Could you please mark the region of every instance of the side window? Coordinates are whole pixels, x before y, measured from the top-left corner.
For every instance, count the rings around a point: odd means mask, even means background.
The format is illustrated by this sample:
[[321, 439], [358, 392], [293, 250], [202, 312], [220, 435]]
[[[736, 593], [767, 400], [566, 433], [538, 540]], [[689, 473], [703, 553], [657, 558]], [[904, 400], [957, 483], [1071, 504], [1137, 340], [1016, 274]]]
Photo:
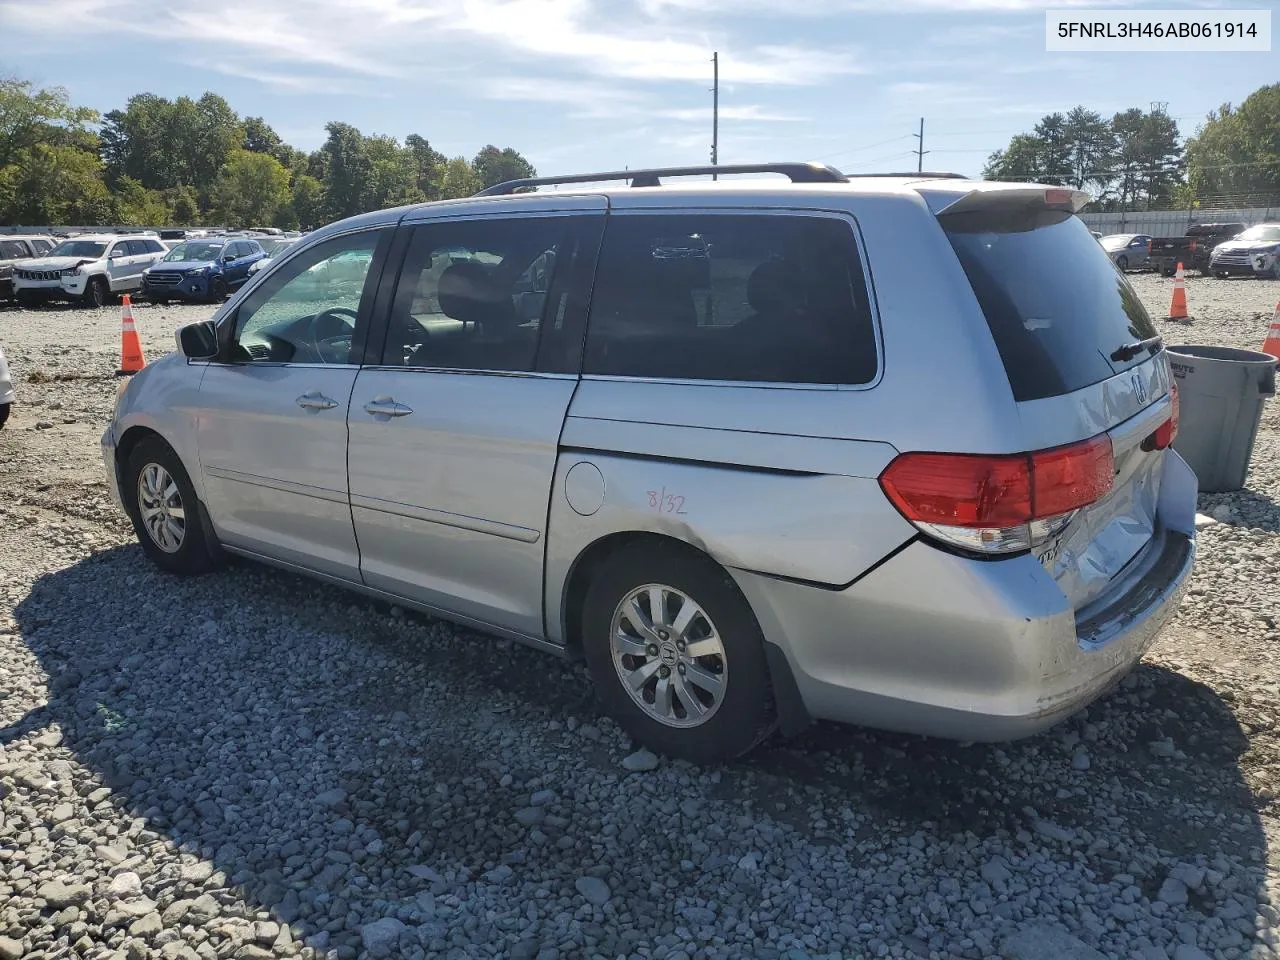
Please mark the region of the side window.
[[162, 253], [166, 250], [159, 241], [155, 239], [147, 238], [142, 241], [144, 252], [148, 254]]
[[233, 357], [236, 362], [348, 363], [357, 320], [378, 243], [385, 231], [377, 230], [333, 238], [306, 251], [253, 290], [236, 312]]
[[606, 229], [593, 292], [584, 361], [584, 373], [654, 378], [817, 384], [863, 384], [875, 379], [877, 368], [874, 324], [855, 235], [846, 220], [829, 217], [794, 215], [623, 215], [612, 216]]
[[21, 259], [28, 256], [27, 249], [22, 241], [9, 240], [0, 240], [0, 260], [8, 260]]
[[127, 241], [128, 247], [128, 255], [133, 256], [145, 256], [150, 253], [146, 241], [140, 240], [131, 240]]
[[569, 217], [532, 217], [429, 224], [416, 228], [401, 275], [382, 359], [383, 365], [522, 372], [532, 370], [544, 323], [553, 328], [563, 320], [567, 292], [556, 292], [555, 276], [572, 229]]
[[37, 256], [45, 254], [53, 248], [53, 244], [49, 241], [41, 239], [30, 241]]

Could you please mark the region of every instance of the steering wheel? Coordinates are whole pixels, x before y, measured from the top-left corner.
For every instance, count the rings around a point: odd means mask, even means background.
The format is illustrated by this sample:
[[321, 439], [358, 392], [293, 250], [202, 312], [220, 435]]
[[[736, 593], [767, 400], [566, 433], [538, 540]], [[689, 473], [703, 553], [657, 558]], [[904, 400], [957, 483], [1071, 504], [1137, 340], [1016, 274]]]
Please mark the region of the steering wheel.
[[309, 326], [311, 345], [317, 356], [325, 363], [347, 363], [356, 324], [357, 311], [346, 307], [331, 307], [314, 316]]

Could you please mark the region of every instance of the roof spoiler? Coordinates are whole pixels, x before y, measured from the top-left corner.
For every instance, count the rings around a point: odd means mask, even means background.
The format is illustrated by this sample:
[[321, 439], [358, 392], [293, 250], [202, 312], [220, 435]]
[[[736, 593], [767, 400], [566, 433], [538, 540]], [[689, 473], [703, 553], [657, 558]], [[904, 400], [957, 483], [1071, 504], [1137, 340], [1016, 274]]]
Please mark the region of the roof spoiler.
[[935, 192], [929, 204], [936, 216], [983, 212], [1006, 212], [1052, 210], [1077, 213], [1093, 199], [1087, 192], [1068, 187], [1044, 185], [1013, 185], [998, 183], [986, 183], [964, 193], [940, 194]]

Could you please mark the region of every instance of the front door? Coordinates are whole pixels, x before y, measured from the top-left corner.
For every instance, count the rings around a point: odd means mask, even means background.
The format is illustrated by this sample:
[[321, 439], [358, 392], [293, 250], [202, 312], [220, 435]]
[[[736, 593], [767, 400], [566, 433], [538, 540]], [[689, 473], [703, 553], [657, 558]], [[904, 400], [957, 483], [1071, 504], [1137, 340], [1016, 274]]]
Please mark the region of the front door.
[[360, 370], [348, 416], [350, 494], [364, 583], [474, 620], [535, 637], [543, 634], [542, 577], [549, 495], [562, 425], [576, 386], [585, 290], [594, 262], [603, 216], [584, 211], [579, 215], [514, 216], [421, 224], [413, 229], [392, 308], [380, 364]]
[[134, 271], [134, 255], [130, 249], [130, 241], [121, 239], [113, 242], [108, 251], [108, 275], [110, 289], [114, 292], [120, 292], [129, 289], [129, 277]]
[[[223, 543], [334, 576], [359, 582], [359, 562], [347, 496], [347, 410], [371, 310], [371, 300], [389, 230], [367, 230], [327, 240], [298, 257], [261, 284], [224, 322], [233, 324], [227, 362], [210, 364], [202, 381], [198, 441], [207, 505], [215, 528]], [[352, 268], [340, 283], [326, 278], [333, 260], [340, 258]]]

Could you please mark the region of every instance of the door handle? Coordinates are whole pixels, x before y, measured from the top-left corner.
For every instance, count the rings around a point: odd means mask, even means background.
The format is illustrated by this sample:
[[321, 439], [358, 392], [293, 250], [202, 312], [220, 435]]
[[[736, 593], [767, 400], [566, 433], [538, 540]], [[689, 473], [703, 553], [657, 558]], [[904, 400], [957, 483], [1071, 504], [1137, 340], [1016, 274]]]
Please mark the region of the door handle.
[[326, 410], [334, 408], [338, 406], [338, 402], [315, 391], [296, 397], [296, 402], [301, 408], [312, 410]]
[[382, 420], [409, 415], [413, 413], [413, 409], [405, 404], [394, 401], [390, 396], [379, 396], [364, 405], [364, 410], [369, 414], [377, 419]]

